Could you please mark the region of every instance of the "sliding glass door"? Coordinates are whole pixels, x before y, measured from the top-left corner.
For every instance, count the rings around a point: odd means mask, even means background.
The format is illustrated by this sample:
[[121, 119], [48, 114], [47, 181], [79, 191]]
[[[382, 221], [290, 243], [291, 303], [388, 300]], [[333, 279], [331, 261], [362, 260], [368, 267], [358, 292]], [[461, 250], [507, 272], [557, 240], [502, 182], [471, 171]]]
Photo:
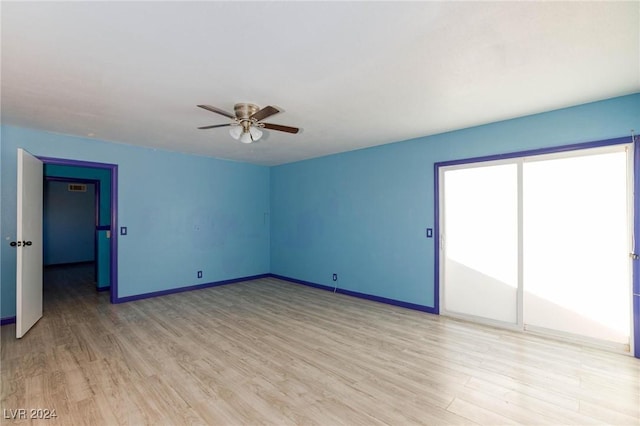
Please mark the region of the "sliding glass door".
[[466, 314], [515, 325], [517, 321], [518, 258], [517, 183], [517, 168], [515, 164], [505, 164], [447, 170], [445, 196], [446, 216], [444, 230], [446, 251], [444, 272], [446, 277], [445, 296], [448, 311]]
[[591, 341], [630, 351], [632, 301], [630, 252], [632, 227], [630, 144], [611, 147], [583, 150], [550, 155], [514, 158], [497, 162], [468, 163], [441, 167], [439, 171], [440, 191], [440, 293], [441, 313], [522, 329]]
[[627, 204], [627, 156], [624, 150], [613, 152], [524, 162], [524, 180], [523, 184], [524, 204], [524, 322], [526, 327], [560, 331], [623, 344], [629, 344], [631, 317], [630, 265], [629, 256], [630, 217]]

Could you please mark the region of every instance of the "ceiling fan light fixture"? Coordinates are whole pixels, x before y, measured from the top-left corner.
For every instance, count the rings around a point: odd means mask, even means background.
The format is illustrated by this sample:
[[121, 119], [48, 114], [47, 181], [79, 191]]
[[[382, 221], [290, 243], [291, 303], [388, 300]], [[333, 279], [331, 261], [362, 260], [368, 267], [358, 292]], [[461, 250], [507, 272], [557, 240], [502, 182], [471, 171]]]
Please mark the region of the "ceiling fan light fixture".
[[243, 128], [241, 126], [237, 125], [232, 125], [229, 131], [229, 132], [232, 137], [236, 140], [239, 140], [243, 132]]
[[250, 132], [243, 132], [239, 139], [240, 142], [247, 144], [249, 144], [253, 142]]
[[251, 126], [249, 130], [250, 133], [253, 141], [257, 141], [262, 137], [263, 133], [258, 127], [252, 126]]

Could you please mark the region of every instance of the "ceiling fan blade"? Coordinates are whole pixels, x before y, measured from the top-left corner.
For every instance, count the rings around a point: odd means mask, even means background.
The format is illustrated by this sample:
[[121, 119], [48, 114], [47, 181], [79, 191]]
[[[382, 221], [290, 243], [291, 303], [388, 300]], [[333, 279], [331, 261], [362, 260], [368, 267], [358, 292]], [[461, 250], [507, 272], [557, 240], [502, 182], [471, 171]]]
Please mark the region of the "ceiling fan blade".
[[266, 106], [249, 117], [249, 118], [253, 120], [260, 121], [277, 113], [280, 112], [278, 109], [272, 106]]
[[215, 113], [217, 113], [230, 118], [235, 119], [235, 115], [221, 109], [208, 105], [196, 105], [199, 107]]
[[281, 125], [268, 123], [260, 123], [264, 128], [272, 130], [276, 130], [295, 134], [299, 132], [299, 128]]
[[210, 125], [208, 126], [198, 127], [198, 129], [208, 129], [222, 127], [231, 126], [232, 124], [233, 123], [228, 123], [228, 124]]

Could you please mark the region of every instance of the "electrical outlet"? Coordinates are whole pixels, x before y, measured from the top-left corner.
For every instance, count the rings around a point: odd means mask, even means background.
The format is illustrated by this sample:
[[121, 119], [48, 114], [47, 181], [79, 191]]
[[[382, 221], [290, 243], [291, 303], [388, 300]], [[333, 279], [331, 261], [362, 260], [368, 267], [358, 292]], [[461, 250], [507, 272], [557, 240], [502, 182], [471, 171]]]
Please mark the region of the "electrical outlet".
[[426, 238], [432, 238], [433, 236], [433, 229], [431, 228], [426, 228]]
[[332, 277], [332, 279], [334, 282], [337, 281], [338, 277], [336, 273], [334, 273]]
[[120, 235], [127, 235], [127, 227], [120, 227]]
[[202, 278], [203, 276], [203, 272], [201, 271], [197, 271], [197, 278]]

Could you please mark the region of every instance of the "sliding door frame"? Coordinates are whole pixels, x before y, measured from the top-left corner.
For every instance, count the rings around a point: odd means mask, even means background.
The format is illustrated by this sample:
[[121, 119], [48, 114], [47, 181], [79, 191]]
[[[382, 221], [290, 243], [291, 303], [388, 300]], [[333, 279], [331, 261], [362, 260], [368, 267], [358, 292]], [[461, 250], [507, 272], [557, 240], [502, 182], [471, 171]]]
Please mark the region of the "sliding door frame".
[[[557, 156], [564, 157], [563, 153], [570, 157], [572, 152], [597, 148], [611, 147], [619, 145], [631, 145], [632, 153], [632, 168], [629, 172], [629, 182], [631, 186], [630, 221], [632, 229], [631, 235], [634, 243], [640, 241], [640, 209], [634, 208], [640, 201], [640, 172], [638, 168], [640, 164], [640, 141], [638, 137], [633, 138], [628, 136], [619, 138], [515, 152], [434, 163], [434, 203], [435, 209], [434, 216], [435, 258], [434, 297], [436, 312], [455, 317], [463, 317], [470, 320], [474, 318], [447, 312], [444, 304], [443, 261], [441, 254], [443, 246], [443, 236], [442, 222], [444, 218], [443, 213], [443, 174], [445, 170], [469, 167], [481, 167], [483, 162], [491, 165], [513, 163], [518, 165], [517, 172], [518, 185], [521, 189], [524, 158], [529, 157]], [[640, 358], [640, 265], [638, 260], [633, 260], [632, 265], [632, 290], [631, 294], [632, 302], [632, 334], [630, 340], [630, 354]], [[523, 226], [519, 226], [518, 237], [518, 281], [517, 324], [514, 326], [496, 321], [478, 319], [481, 322], [510, 329], [524, 330], [523, 311], [522, 279], [523, 267], [522, 247], [523, 241]], [[522, 224], [523, 206], [523, 194], [519, 190], [518, 199], [518, 220]], [[632, 248], [638, 253], [638, 243]]]

